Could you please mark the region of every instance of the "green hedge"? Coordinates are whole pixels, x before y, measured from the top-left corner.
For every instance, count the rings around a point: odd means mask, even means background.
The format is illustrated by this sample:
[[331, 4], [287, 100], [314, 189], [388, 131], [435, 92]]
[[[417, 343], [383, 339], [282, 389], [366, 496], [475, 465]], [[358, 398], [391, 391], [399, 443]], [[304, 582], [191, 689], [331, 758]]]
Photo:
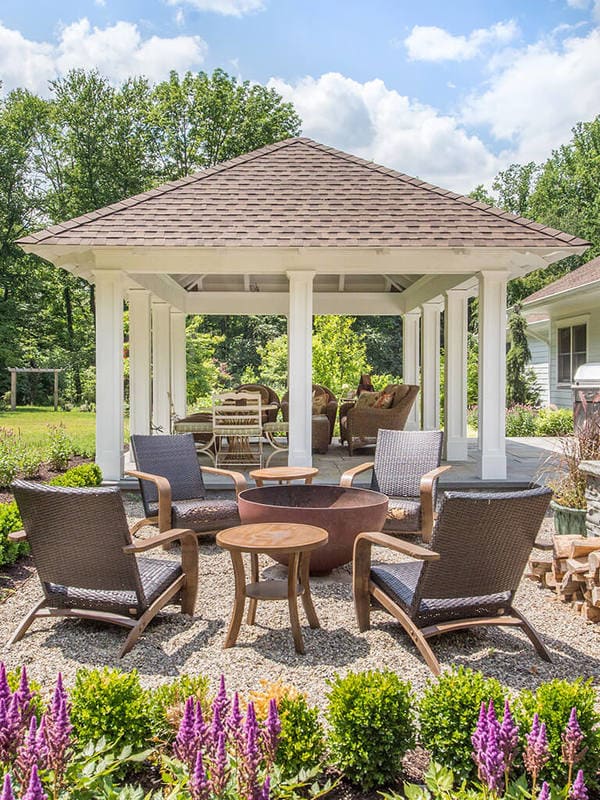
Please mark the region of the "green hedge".
[[12, 502], [7, 504], [0, 504], [0, 566], [13, 564], [21, 555], [26, 555], [29, 551], [29, 547], [25, 542], [19, 543], [12, 542], [8, 540], [9, 533], [22, 529], [22, 523], [16, 503]]
[[74, 487], [90, 487], [102, 485], [102, 474], [98, 465], [94, 463], [86, 463], [71, 468], [62, 474], [55, 477], [49, 482], [51, 486]]

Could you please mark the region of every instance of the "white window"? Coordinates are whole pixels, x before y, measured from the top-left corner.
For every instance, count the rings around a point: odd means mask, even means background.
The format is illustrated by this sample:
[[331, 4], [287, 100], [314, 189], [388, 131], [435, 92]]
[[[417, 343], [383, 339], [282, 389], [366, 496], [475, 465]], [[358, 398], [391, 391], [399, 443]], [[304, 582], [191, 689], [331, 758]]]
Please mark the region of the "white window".
[[568, 384], [572, 383], [575, 373], [578, 367], [586, 362], [587, 356], [587, 328], [585, 324], [557, 328], [558, 344], [558, 384]]

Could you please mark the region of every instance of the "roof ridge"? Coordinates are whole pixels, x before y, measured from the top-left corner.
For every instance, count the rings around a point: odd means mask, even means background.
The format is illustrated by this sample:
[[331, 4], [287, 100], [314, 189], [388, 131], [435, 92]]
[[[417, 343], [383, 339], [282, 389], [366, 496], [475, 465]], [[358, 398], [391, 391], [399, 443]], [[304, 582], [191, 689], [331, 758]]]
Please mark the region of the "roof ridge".
[[551, 227], [483, 202], [477, 201], [473, 198], [443, 188], [376, 163], [315, 141], [307, 137], [296, 137], [302, 142], [316, 149], [324, 151], [334, 156], [350, 162], [359, 164], [373, 171], [389, 175], [438, 195], [450, 198], [466, 205], [473, 206], [494, 216], [500, 216], [507, 221], [512, 222], [522, 227], [532, 228], [555, 238], [559, 238], [563, 241], [569, 242], [580, 238]]
[[37, 243], [49, 238], [60, 231], [72, 230], [90, 221], [105, 218], [125, 208], [139, 205], [158, 196], [167, 194], [186, 184], [195, 183], [243, 163], [249, 162], [294, 143], [305, 140], [305, 137], [291, 137], [270, 144], [220, 163], [175, 180], [166, 182], [144, 192], [120, 200], [98, 209], [46, 228], [28, 235], [18, 240], [24, 242], [31, 238]]

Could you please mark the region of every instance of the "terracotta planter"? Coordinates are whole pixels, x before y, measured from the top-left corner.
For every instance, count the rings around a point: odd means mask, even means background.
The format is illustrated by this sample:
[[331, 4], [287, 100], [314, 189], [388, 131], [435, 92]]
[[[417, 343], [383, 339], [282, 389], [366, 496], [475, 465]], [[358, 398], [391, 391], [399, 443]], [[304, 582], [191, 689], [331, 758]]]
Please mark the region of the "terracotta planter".
[[[386, 519], [388, 500], [386, 495], [371, 490], [322, 485], [293, 485], [267, 486], [245, 490], [238, 497], [239, 514], [242, 524], [278, 522], [302, 523], [321, 527], [329, 532], [329, 540], [327, 545], [314, 551], [311, 556], [311, 574], [324, 574], [352, 560], [354, 540], [361, 531], [380, 531]], [[287, 565], [287, 557], [282, 556], [275, 559]]]
[[550, 506], [553, 510], [554, 514], [554, 525], [556, 533], [560, 535], [577, 535], [583, 537], [587, 536], [585, 521], [586, 521], [587, 509], [574, 509], [560, 505], [554, 501], [551, 501]]

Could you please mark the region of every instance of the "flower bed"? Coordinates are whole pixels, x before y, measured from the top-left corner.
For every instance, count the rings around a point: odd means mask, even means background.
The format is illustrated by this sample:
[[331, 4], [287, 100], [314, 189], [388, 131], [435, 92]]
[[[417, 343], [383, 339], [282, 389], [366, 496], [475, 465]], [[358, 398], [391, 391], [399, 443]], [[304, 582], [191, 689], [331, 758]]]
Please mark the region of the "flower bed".
[[[468, 798], [485, 800], [526, 798], [585, 800], [596, 796], [596, 773], [600, 764], [598, 714], [593, 707], [594, 694], [589, 684], [556, 681], [508, 699], [505, 687], [461, 668], [430, 682], [423, 698], [417, 702], [409, 685], [390, 672], [349, 673], [331, 681], [324, 712], [326, 728], [301, 694], [281, 684], [266, 684], [246, 697], [228, 693], [223, 676], [215, 697], [210, 698], [207, 678], [182, 676], [153, 690], [143, 690], [136, 672], [81, 670], [72, 689], [65, 688], [60, 674], [51, 693], [29, 681], [25, 669], [9, 674], [0, 663], [0, 762], [4, 771], [2, 800], [69, 800], [140, 800], [144, 798], [180, 800], [260, 800], [324, 796], [344, 778], [358, 787], [354, 796], [361, 797], [367, 789], [388, 787], [388, 798]], [[427, 787], [402, 783], [402, 759], [416, 741], [430, 749], [432, 763], [423, 778]]]

